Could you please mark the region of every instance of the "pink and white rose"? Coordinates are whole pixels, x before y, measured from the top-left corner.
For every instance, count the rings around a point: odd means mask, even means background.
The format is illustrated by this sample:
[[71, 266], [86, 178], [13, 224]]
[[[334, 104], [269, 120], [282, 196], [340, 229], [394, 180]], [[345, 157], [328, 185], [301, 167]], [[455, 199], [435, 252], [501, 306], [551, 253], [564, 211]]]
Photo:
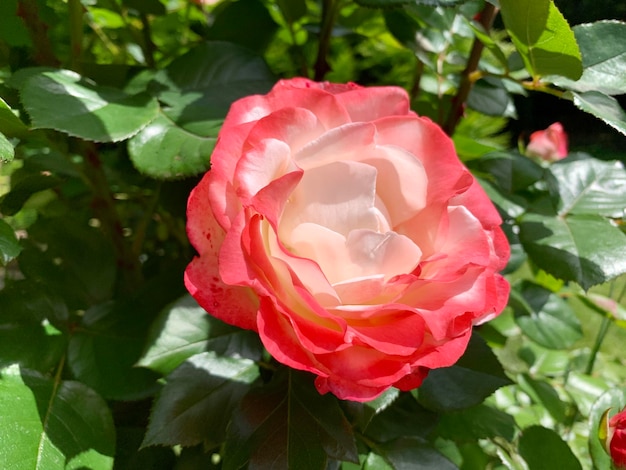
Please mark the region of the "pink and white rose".
[[362, 401], [373, 399], [392, 386], [408, 391], [420, 385], [430, 369], [453, 365], [465, 351], [473, 326], [497, 316], [506, 304], [510, 286], [499, 273], [509, 258], [509, 245], [500, 227], [501, 219], [481, 187], [457, 158], [452, 142], [435, 123], [410, 111], [407, 93], [398, 87], [362, 87], [355, 84], [316, 83], [306, 79], [280, 80], [266, 96], [248, 96], [231, 105], [212, 157], [212, 167], [191, 194], [188, 203], [188, 238], [200, 254], [187, 266], [185, 284], [198, 303], [217, 318], [239, 327], [257, 331], [266, 348], [276, 360], [293, 368], [317, 374], [316, 385], [321, 394], [330, 391], [339, 398]]
[[526, 149], [526, 153], [531, 156], [537, 157], [543, 160], [550, 162], [556, 161], [565, 158], [568, 154], [568, 137], [561, 123], [555, 122], [546, 129], [533, 132], [530, 137], [529, 143]]

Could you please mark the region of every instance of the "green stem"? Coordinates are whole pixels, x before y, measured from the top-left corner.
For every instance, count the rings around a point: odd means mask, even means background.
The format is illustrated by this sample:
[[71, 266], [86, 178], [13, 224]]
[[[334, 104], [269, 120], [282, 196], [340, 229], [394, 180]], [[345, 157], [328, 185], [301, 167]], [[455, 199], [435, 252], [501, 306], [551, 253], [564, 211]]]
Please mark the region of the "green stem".
[[143, 39], [142, 43], [144, 56], [147, 66], [152, 69], [156, 69], [156, 65], [154, 57], [154, 52], [156, 51], [156, 47], [152, 39], [151, 26], [147, 14], [141, 12], [140, 17], [142, 24], [142, 35]]
[[321, 81], [330, 69], [327, 59], [330, 46], [330, 41], [334, 24], [339, 11], [340, 0], [323, 0], [322, 11], [322, 19], [319, 42], [318, 52], [314, 68], [314, 80]]
[[585, 374], [589, 375], [592, 373], [599, 350], [601, 346], [611, 324], [611, 319], [606, 315], [603, 319], [590, 355], [589, 361], [585, 370]]
[[83, 36], [84, 26], [83, 22], [84, 8], [80, 0], [68, 0], [68, 10], [70, 39], [70, 49], [71, 53], [70, 62], [70, 68], [79, 73], [81, 72], [80, 67], [81, 69], [80, 63], [82, 55]]
[[[474, 82], [471, 77], [477, 69], [482, 52], [484, 48], [484, 44], [476, 37], [473, 43], [466, 67], [462, 74], [459, 88], [452, 102], [452, 106], [448, 114], [447, 120], [443, 127], [447, 134], [452, 136], [463, 114], [464, 107]], [[485, 30], [490, 30], [498, 10], [495, 6], [486, 1], [485, 6], [480, 14], [480, 22]]]

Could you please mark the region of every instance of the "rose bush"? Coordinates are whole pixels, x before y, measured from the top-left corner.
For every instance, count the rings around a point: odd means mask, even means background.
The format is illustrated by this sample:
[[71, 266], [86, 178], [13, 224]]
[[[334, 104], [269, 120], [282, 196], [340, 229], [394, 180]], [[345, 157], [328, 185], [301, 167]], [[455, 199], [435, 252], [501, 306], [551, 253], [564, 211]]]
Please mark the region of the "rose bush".
[[401, 88], [315, 83], [304, 78], [279, 81], [267, 96], [249, 96], [232, 104], [212, 156], [212, 167], [191, 194], [188, 203], [188, 236], [199, 254], [185, 272], [185, 284], [198, 303], [217, 318], [237, 326], [258, 331], [263, 344], [275, 359], [289, 366], [317, 374], [316, 385], [321, 394], [330, 391], [341, 399], [371, 400], [393, 385], [405, 391], [419, 386], [430, 369], [453, 365], [464, 352], [474, 325], [492, 319], [505, 307], [510, 286], [499, 273], [509, 258], [509, 245], [500, 227], [501, 219], [481, 187], [457, 158], [452, 142], [434, 122], [410, 112], [408, 95]]
[[606, 441], [607, 445], [607, 449], [616, 467], [620, 469], [626, 469], [626, 409], [625, 409], [611, 418], [608, 423], [608, 433]]
[[529, 143], [526, 150], [529, 155], [536, 157], [549, 162], [556, 161], [565, 158], [568, 154], [568, 138], [561, 123], [557, 122], [552, 124], [544, 130], [535, 131], [531, 134]]

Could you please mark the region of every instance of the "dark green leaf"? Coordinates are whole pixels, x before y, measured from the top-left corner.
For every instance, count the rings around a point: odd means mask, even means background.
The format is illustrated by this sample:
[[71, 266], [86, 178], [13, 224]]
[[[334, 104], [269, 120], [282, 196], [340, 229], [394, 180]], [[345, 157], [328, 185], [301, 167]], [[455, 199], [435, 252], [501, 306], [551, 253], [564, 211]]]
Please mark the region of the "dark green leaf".
[[378, 8], [394, 8], [410, 4], [419, 4], [433, 6], [452, 6], [468, 0], [355, 0], [357, 4], [367, 7]]
[[600, 422], [602, 416], [606, 410], [612, 409], [611, 415], [625, 408], [626, 406], [626, 390], [618, 388], [613, 388], [600, 395], [594, 403], [589, 414], [588, 428], [589, 430], [589, 449], [593, 463], [595, 468], [601, 469], [610, 468], [611, 464], [611, 459], [606, 450], [603, 444], [598, 437]]
[[451, 462], [440, 453], [428, 442], [418, 438], [403, 438], [381, 445], [379, 449], [380, 453], [391, 465], [394, 470], [458, 470], [458, 467]]
[[123, 4], [128, 7], [136, 10], [142, 13], [152, 15], [163, 15], [166, 13], [166, 9], [164, 5], [158, 0], [123, 0]]
[[21, 246], [15, 235], [14, 231], [11, 226], [1, 219], [0, 220], [0, 264], [5, 265], [9, 262], [17, 257], [21, 251]]
[[32, 120], [34, 127], [54, 129], [83, 139], [100, 142], [114, 142], [127, 139], [138, 132], [158, 115], [158, 103], [154, 98], [145, 93], [130, 96], [118, 89], [99, 86], [92, 82], [69, 70], [42, 69], [25, 69], [12, 76], [12, 83], [19, 85], [21, 99]]
[[559, 396], [557, 392], [548, 381], [534, 379], [527, 374], [520, 374], [517, 379], [518, 386], [536, 403], [541, 405], [552, 417], [558, 423], [564, 422], [567, 410], [564, 402]]
[[620, 218], [626, 216], [626, 171], [622, 163], [616, 161], [608, 162], [590, 158], [570, 162], [566, 159], [550, 167], [550, 171], [554, 178], [550, 180], [551, 190], [558, 202], [557, 209], [559, 215], [576, 214], [602, 215], [607, 217]]
[[443, 414], [438, 427], [439, 435], [444, 438], [450, 439], [456, 442], [463, 441], [474, 441], [478, 439], [492, 439], [498, 437], [504, 438], [511, 443], [515, 435], [516, 425], [514, 418], [510, 415], [500, 410], [484, 404], [481, 404], [463, 411]]
[[222, 322], [209, 315], [190, 295], [186, 295], [173, 304], [169, 306], [161, 313], [152, 326], [147, 343], [147, 350], [137, 364], [151, 369], [166, 375], [190, 357], [204, 351], [213, 351], [220, 356], [238, 356], [254, 360], [260, 360], [263, 349], [256, 333], [233, 327]]
[[12, 137], [23, 136], [28, 129], [26, 125], [17, 117], [6, 102], [0, 97], [0, 134], [4, 134], [7, 136]]
[[355, 421], [362, 430], [367, 428], [372, 418], [389, 407], [397, 399], [400, 394], [399, 390], [395, 388], [390, 388], [377, 398], [371, 401], [363, 403], [351, 401], [346, 401], [344, 405], [348, 410], [349, 414], [355, 417], [350, 421]]
[[528, 465], [528, 470], [544, 470], [550, 468], [559, 468], [571, 470], [583, 469], [580, 463], [569, 447], [555, 431], [539, 426], [531, 426], [523, 431], [519, 441], [519, 453]]
[[156, 90], [159, 98], [166, 106], [163, 113], [129, 142], [129, 152], [135, 166], [142, 172], [157, 178], [170, 178], [194, 175], [207, 170], [210, 165], [210, 157], [221, 125], [232, 102], [247, 95], [268, 92], [274, 81], [271, 73], [261, 58], [248, 50], [232, 44], [221, 42], [206, 42], [197, 46], [186, 54], [173, 61], [166, 69], [157, 74], [151, 86]]
[[485, 173], [489, 175], [489, 181], [501, 189], [504, 193], [511, 194], [527, 188], [541, 178], [544, 173], [544, 169], [532, 160], [516, 152], [491, 152], [478, 159], [467, 162], [470, 169], [477, 170]]
[[560, 279], [576, 282], [586, 289], [609, 280], [626, 272], [626, 235], [604, 218], [599, 216], [581, 215], [574, 215], [567, 217], [554, 217], [535, 214], [528, 214], [522, 217], [520, 228], [520, 239], [528, 255], [537, 266]]
[[[175, 468], [179, 470], [186, 468], [179, 465], [177, 456], [172, 448], [168, 447], [158, 447], [140, 448], [145, 434], [145, 428], [139, 426], [135, 427], [118, 426], [116, 429], [116, 441], [115, 470], [171, 470]], [[198, 466], [195, 468], [206, 470], [213, 467], [203, 466]], [[130, 406], [136, 406], [134, 403]]]
[[499, 388], [510, 383], [496, 357], [480, 336], [475, 333], [472, 337], [465, 353], [455, 366], [432, 370], [418, 390], [418, 398], [421, 404], [427, 408], [437, 411], [453, 411], [471, 407], [480, 403], [488, 396]]
[[573, 100], [574, 104], [580, 109], [593, 115], [600, 119], [613, 128], [626, 135], [626, 113], [615, 98], [596, 91], [590, 91], [581, 93], [572, 92]]
[[439, 417], [431, 411], [427, 410], [416, 401], [412, 394], [408, 393], [404, 393], [390, 406], [378, 414], [374, 416], [366, 431], [367, 436], [379, 442], [388, 442], [403, 437], [416, 437], [425, 438], [432, 432], [436, 425]]
[[5, 163], [9, 162], [13, 160], [15, 155], [15, 151], [12, 143], [0, 132], [0, 163]]
[[157, 389], [156, 381], [158, 377], [157, 373], [134, 366], [140, 354], [145, 336], [146, 319], [130, 305], [107, 303], [93, 307], [85, 312], [82, 323], [70, 340], [68, 351], [68, 366], [77, 379], [95, 389], [107, 399], [130, 400], [140, 399], [153, 394]]
[[213, 10], [214, 20], [206, 32], [205, 37], [210, 40], [225, 41], [243, 46], [259, 53], [263, 52], [271, 40], [278, 26], [273, 20], [266, 7], [260, 0], [239, 0], [235, 2], [227, 2]]
[[101, 470], [112, 469], [115, 444], [115, 431], [113, 421], [106, 403], [94, 392], [80, 383], [67, 381], [55, 382], [35, 373], [13, 366], [0, 371], [0, 459], [4, 468], [45, 470], [60, 468], [87, 468]]
[[28, 175], [16, 182], [9, 193], [5, 194], [0, 200], [0, 211], [6, 215], [14, 215], [21, 209], [26, 201], [35, 193], [58, 186], [63, 180], [51, 175], [42, 173]]
[[521, 285], [512, 291], [509, 305], [513, 308], [516, 321], [525, 335], [544, 347], [552, 349], [564, 349], [570, 347], [583, 336], [582, 328], [577, 316], [567, 303], [556, 294], [541, 286], [525, 280]]
[[512, 98], [502, 83], [495, 81], [488, 81], [484, 79], [476, 82], [472, 88], [467, 101], [467, 106], [479, 112], [489, 116], [502, 116], [515, 117], [515, 110]]
[[534, 78], [547, 75], [559, 75], [575, 80], [582, 75], [582, 66], [581, 55], [572, 30], [552, 0], [500, 0], [501, 12], [505, 26], [524, 62], [526, 68]]
[[244, 359], [217, 357], [213, 352], [206, 352], [194, 356], [187, 360], [170, 375], [153, 408], [149, 426], [142, 446], [159, 445], [174, 445], [191, 446], [203, 443], [207, 449], [221, 444], [225, 437], [226, 429], [234, 409], [244, 394], [248, 392], [251, 384], [259, 377], [258, 367], [252, 360]]
[[293, 23], [303, 17], [307, 12], [307, 6], [305, 0], [278, 0], [276, 2], [280, 9], [285, 19], [289, 23]]
[[596, 91], [609, 95], [617, 95], [626, 93], [626, 23], [617, 21], [600, 21], [593, 23], [576, 25], [573, 30], [582, 55], [583, 74], [576, 82], [562, 78], [556, 78], [553, 82], [562, 87], [579, 92]]
[[224, 470], [238, 469], [247, 464], [250, 469], [276, 468], [306, 470], [325, 470], [329, 459], [358, 462], [358, 454], [351, 428], [339, 406], [336, 398], [330, 395], [320, 395], [315, 388], [309, 376], [289, 370], [267, 386], [252, 391], [242, 399], [240, 409], [235, 411], [229, 430], [224, 453]]

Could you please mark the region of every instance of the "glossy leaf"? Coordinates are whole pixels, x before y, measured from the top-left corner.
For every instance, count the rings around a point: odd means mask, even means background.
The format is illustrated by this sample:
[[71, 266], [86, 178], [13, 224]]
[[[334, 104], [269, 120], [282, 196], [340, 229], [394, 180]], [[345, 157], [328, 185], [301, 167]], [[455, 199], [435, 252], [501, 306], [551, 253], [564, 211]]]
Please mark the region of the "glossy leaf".
[[515, 418], [501, 410], [485, 404], [481, 404], [476, 406], [462, 411], [443, 414], [437, 429], [442, 437], [457, 441], [472, 441], [478, 439], [491, 439], [499, 437], [503, 438], [510, 442], [514, 439], [516, 428]]
[[410, 4], [419, 4], [433, 6], [452, 6], [463, 2], [467, 0], [355, 0], [357, 4], [367, 7], [378, 8], [394, 8]]
[[114, 142], [127, 139], [137, 133], [158, 115], [158, 102], [148, 94], [129, 95], [115, 88], [99, 86], [92, 82], [69, 70], [58, 70], [41, 68], [22, 71], [12, 77], [12, 82], [19, 85], [21, 99], [32, 120], [34, 127], [53, 129], [88, 140], [99, 142]]
[[5, 162], [3, 163], [9, 162], [13, 160], [15, 155], [15, 151], [13, 146], [11, 142], [0, 132], [0, 163]]
[[258, 368], [254, 362], [248, 359], [219, 357], [210, 351], [192, 356], [167, 377], [167, 382], [156, 401], [151, 414], [151, 418], [143, 446], [158, 445], [174, 445], [191, 446], [203, 443], [207, 449], [223, 443], [232, 412], [244, 394], [248, 392], [252, 383], [259, 377]]
[[431, 370], [428, 376], [418, 390], [419, 401], [427, 408], [437, 411], [451, 411], [464, 409], [479, 404], [488, 396], [499, 388], [510, 383], [495, 355], [480, 336], [473, 334], [465, 353], [454, 366]]
[[95, 393], [81, 383], [68, 381], [55, 382], [34, 372], [13, 366], [0, 371], [0, 459], [5, 469], [32, 469], [43, 470], [59, 468], [88, 468], [96, 470], [112, 469], [115, 446], [115, 433], [113, 421], [106, 403]]
[[583, 75], [576, 81], [570, 80], [558, 77], [554, 80], [555, 84], [565, 88], [579, 92], [596, 91], [609, 95], [617, 95], [626, 93], [626, 36], [626, 23], [618, 21], [611, 21], [607, 20], [578, 25], [573, 28], [574, 33], [582, 55]]
[[417, 438], [402, 438], [397, 440], [381, 445], [379, 451], [386, 461], [389, 462], [394, 470], [457, 470], [458, 467], [446, 458], [427, 441]]
[[573, 32], [565, 19], [552, 0], [500, 0], [501, 13], [505, 26], [524, 62], [526, 68], [534, 78], [549, 75], [560, 75], [575, 80], [582, 75], [582, 66], [581, 55]]
[[351, 427], [339, 407], [337, 400], [332, 395], [320, 395], [315, 388], [309, 376], [293, 371], [288, 371], [267, 386], [254, 390], [244, 397], [239, 408], [234, 413], [224, 450], [224, 470], [238, 469], [247, 464], [251, 468], [274, 468], [308, 470], [325, 470], [329, 459], [358, 462], [358, 455]]
[[479, 159], [468, 162], [469, 168], [488, 174], [488, 180], [507, 194], [511, 194], [527, 188], [534, 183], [543, 177], [544, 169], [532, 160], [516, 152], [500, 152], [488, 153]]
[[607, 217], [620, 218], [626, 216], [626, 171], [622, 163], [617, 161], [607, 162], [592, 158], [570, 161], [565, 160], [550, 167], [550, 173], [554, 176], [554, 180], [548, 180], [551, 185], [551, 191], [558, 202], [557, 210], [559, 215], [576, 214], [602, 215]]
[[156, 178], [178, 178], [197, 174], [207, 170], [210, 165], [210, 156], [223, 120], [232, 102], [247, 95], [268, 92], [274, 81], [273, 76], [261, 58], [248, 50], [230, 43], [215, 41], [202, 43], [174, 61], [165, 69], [157, 73], [151, 85], [164, 105], [163, 111], [156, 119], [129, 141], [128, 148], [132, 160], [139, 171]]
[[537, 284], [525, 281], [512, 292], [509, 305], [514, 309], [515, 319], [524, 334], [542, 346], [551, 349], [562, 349], [570, 347], [583, 336], [582, 328], [577, 316], [567, 303], [556, 294]]
[[152, 326], [147, 343], [147, 350], [137, 364], [148, 368], [166, 375], [172, 371], [191, 356], [206, 351], [212, 351], [221, 356], [238, 356], [254, 360], [260, 360], [263, 348], [255, 332], [239, 329], [226, 324], [209, 315], [191, 296], [186, 295], [173, 304], [169, 306], [161, 313]]
[[0, 264], [5, 265], [9, 262], [17, 257], [21, 251], [21, 246], [15, 235], [15, 233], [11, 226], [1, 219], [0, 220]]
[[533, 426], [523, 430], [519, 442], [519, 452], [528, 465], [528, 470], [544, 470], [548, 468], [561, 468], [570, 470], [582, 470], [582, 466], [569, 447], [555, 431], [539, 426]]
[[626, 113], [619, 103], [614, 97], [595, 91], [589, 91], [582, 93], [572, 92], [573, 101], [576, 107], [597, 117], [621, 133], [626, 135]]
[[6, 102], [0, 97], [0, 134], [4, 134], [5, 136], [12, 137], [23, 136], [28, 129], [26, 125], [20, 120]]
[[362, 430], [366, 429], [373, 417], [382, 412], [394, 403], [398, 398], [400, 394], [399, 390], [395, 388], [390, 388], [377, 398], [368, 402], [361, 403], [357, 402], [347, 401], [345, 405], [350, 414], [354, 416], [353, 421], [355, 421]]
[[522, 374], [517, 377], [518, 385], [534, 402], [542, 405], [548, 412], [556, 422], [564, 422], [567, 410], [566, 405], [557, 392], [548, 381], [535, 379], [527, 374]]
[[521, 219], [520, 230], [520, 239], [528, 255], [537, 266], [558, 278], [567, 281], [575, 281], [585, 289], [607, 281], [626, 272], [626, 235], [605, 218], [599, 216], [583, 215], [574, 215], [567, 217], [554, 217], [535, 214], [527, 214]]

